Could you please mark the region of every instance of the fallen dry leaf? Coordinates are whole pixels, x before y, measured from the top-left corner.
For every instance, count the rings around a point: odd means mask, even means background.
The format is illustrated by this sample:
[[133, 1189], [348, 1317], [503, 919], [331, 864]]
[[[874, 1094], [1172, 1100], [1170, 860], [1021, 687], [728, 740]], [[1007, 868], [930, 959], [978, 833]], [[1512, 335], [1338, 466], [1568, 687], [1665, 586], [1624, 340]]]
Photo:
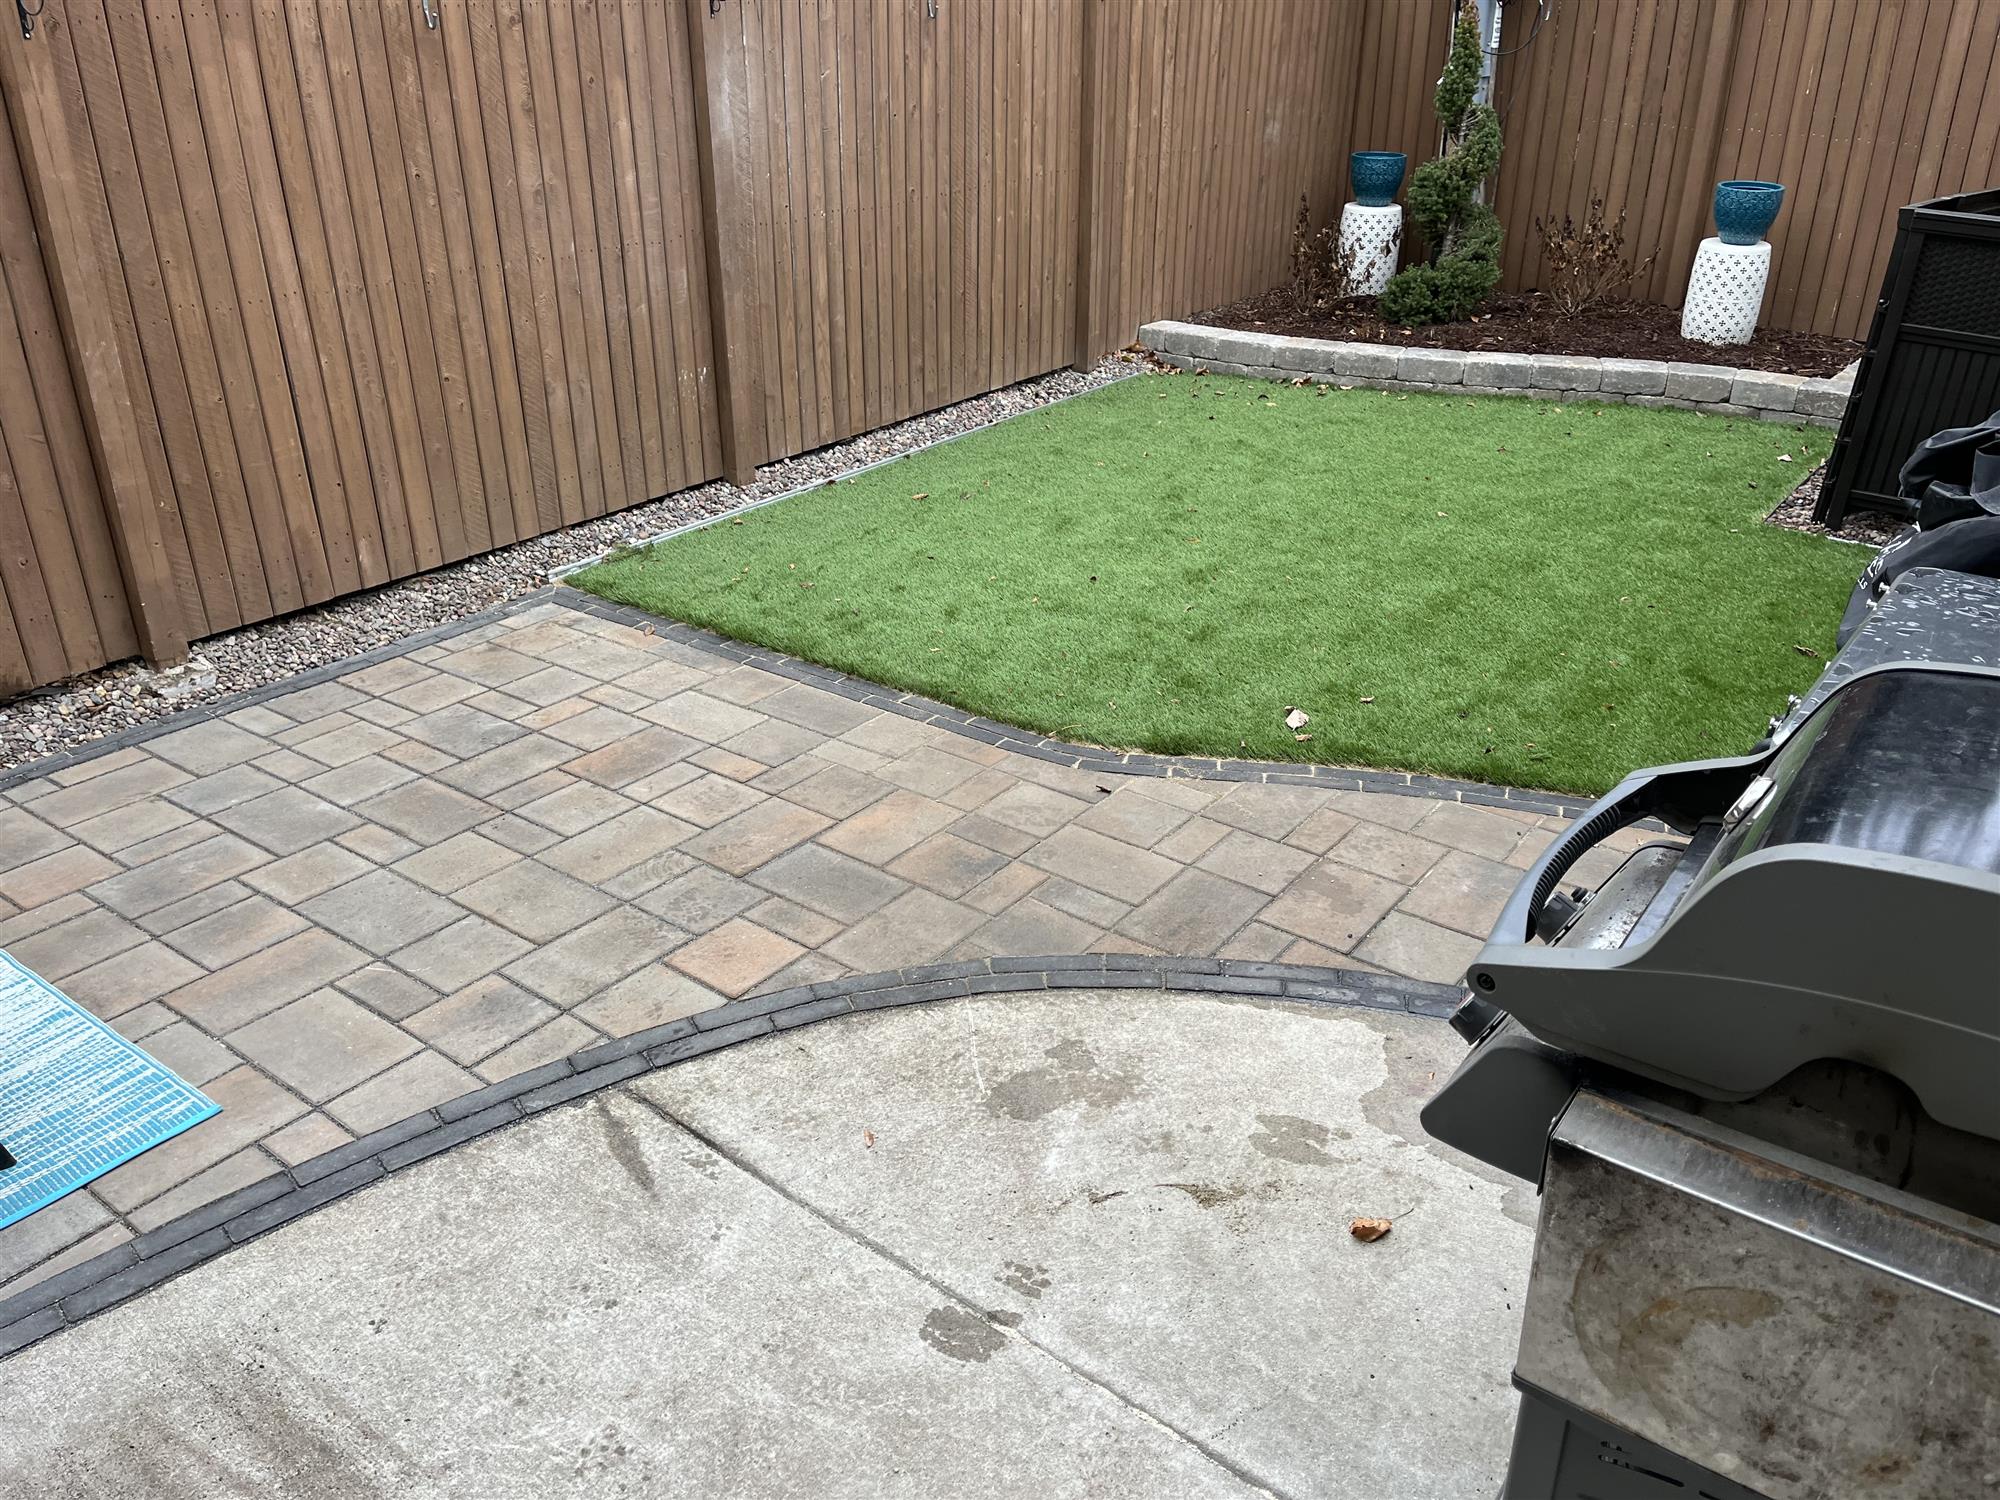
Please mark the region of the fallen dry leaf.
[[1309, 715], [1299, 708], [1288, 705], [1284, 721], [1287, 728], [1296, 731], [1302, 729], [1309, 721]]
[[1357, 1217], [1350, 1222], [1350, 1234], [1356, 1239], [1365, 1243], [1373, 1242], [1387, 1235], [1392, 1230], [1392, 1222], [1386, 1218], [1370, 1217]]
[[1305, 742], [1309, 741], [1314, 737], [1309, 733], [1297, 733], [1293, 736], [1296, 742]]
[[1370, 704], [1377, 700], [1372, 695], [1359, 698], [1359, 702], [1363, 704]]
[[913, 494], [910, 498], [914, 501], [921, 501], [929, 498], [929, 492], [920, 492]]
[[864, 1129], [863, 1134], [865, 1149], [873, 1149], [876, 1139], [874, 1132], [868, 1129]]
[[1822, 655], [1819, 651], [1806, 645], [1795, 643], [1793, 647], [1794, 651], [1806, 657], [1817, 659]]

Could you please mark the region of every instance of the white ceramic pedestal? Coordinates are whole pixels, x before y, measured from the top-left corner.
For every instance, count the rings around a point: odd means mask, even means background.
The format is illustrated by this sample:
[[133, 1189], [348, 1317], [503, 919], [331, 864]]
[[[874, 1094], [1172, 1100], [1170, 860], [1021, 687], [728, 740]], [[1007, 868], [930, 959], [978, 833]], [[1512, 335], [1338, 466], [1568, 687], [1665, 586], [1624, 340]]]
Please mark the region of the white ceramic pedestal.
[[1354, 269], [1355, 279], [1350, 292], [1355, 295], [1378, 295], [1398, 268], [1403, 208], [1395, 203], [1375, 208], [1350, 201], [1343, 208], [1340, 230], [1340, 248]]
[[1681, 331], [1683, 338], [1713, 344], [1743, 344], [1753, 338], [1767, 281], [1772, 251], [1769, 241], [1760, 240], [1752, 245], [1727, 245], [1715, 236], [1702, 240], [1693, 265], [1684, 307]]

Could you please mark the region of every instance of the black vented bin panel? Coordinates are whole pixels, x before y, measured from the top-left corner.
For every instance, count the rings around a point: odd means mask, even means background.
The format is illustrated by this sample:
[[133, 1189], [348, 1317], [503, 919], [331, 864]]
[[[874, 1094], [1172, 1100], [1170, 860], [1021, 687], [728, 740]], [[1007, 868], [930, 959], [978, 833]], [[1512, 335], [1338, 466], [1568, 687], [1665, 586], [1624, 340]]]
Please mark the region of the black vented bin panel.
[[1944, 428], [1972, 425], [2000, 408], [2000, 357], [1962, 348], [1906, 339], [1897, 344], [1879, 370], [1879, 409], [1870, 443], [1851, 456], [1854, 504], [1866, 506], [1863, 496], [1881, 496], [1877, 509], [1893, 507], [1901, 467], [1924, 439]]
[[2000, 240], [1964, 240], [1931, 234], [1924, 236], [1903, 322], [1957, 332], [2000, 337]]
[[1878, 305], [1814, 515], [1824, 524], [1837, 526], [1854, 507], [1908, 515], [1912, 507], [1897, 495], [1897, 474], [1920, 442], [1938, 430], [1977, 423], [2000, 408], [2000, 188], [1938, 199], [1902, 209]]

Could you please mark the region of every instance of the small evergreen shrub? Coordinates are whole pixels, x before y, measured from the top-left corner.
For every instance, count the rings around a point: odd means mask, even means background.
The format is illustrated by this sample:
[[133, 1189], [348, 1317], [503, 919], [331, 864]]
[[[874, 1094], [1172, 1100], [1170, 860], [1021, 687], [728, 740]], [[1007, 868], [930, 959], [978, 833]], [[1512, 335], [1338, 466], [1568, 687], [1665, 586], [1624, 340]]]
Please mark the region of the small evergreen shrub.
[[1498, 115], [1488, 103], [1474, 103], [1481, 65], [1481, 43], [1474, 0], [1463, 0], [1456, 20], [1449, 60], [1434, 96], [1434, 107], [1446, 134], [1440, 155], [1415, 170], [1407, 196], [1410, 216], [1430, 248], [1427, 262], [1408, 267], [1390, 281], [1377, 304], [1383, 316], [1411, 326], [1464, 319], [1489, 296], [1499, 278], [1502, 228], [1490, 206], [1473, 201], [1480, 184], [1497, 168], [1503, 147]]

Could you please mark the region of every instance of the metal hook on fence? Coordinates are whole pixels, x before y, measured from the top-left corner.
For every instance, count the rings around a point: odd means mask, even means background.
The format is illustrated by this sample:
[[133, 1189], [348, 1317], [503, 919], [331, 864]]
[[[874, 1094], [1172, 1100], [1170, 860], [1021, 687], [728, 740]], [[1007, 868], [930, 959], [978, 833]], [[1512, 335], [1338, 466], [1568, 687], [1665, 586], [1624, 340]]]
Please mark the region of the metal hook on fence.
[[35, 20], [41, 16], [46, 7], [47, 0], [36, 0], [32, 10], [26, 0], [15, 0], [17, 12], [24, 40], [32, 40]]
[[420, 0], [427, 29], [436, 30], [439, 24], [439, 8], [443, 0]]
[[926, 0], [926, 10], [927, 18], [934, 21], [939, 17], [938, 0]]

